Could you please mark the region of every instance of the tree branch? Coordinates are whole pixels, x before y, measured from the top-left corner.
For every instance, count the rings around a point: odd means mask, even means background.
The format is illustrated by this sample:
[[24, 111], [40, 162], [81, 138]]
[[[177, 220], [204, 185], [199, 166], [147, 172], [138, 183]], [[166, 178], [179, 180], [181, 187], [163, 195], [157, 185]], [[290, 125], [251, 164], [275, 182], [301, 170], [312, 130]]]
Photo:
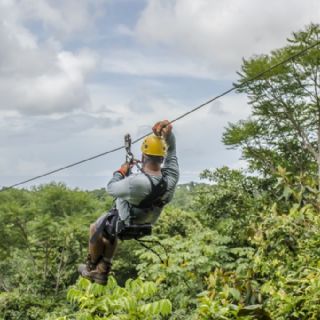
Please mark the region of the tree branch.
[[61, 271], [63, 267], [63, 261], [65, 249], [65, 247], [63, 247], [60, 257], [59, 267], [58, 267], [56, 283], [55, 289], [55, 293], [57, 294], [59, 289], [61, 273]]
[[298, 122], [294, 117], [292, 112], [291, 112], [290, 108], [285, 101], [275, 94], [275, 89], [273, 85], [272, 85], [269, 80], [268, 83], [271, 89], [272, 89], [270, 93], [273, 99], [274, 99], [287, 111], [286, 115], [289, 120], [298, 134], [302, 140], [302, 142], [306, 149], [312, 154], [316, 161], [318, 161], [318, 155], [317, 151], [313, 148], [310, 141], [309, 140], [307, 135], [301, 126]]
[[32, 261], [33, 261], [34, 265], [36, 265], [36, 260], [32, 253], [29, 243], [27, 232], [26, 233], [25, 229], [22, 224], [18, 218], [16, 218], [16, 224], [20, 230], [23, 237], [25, 241], [25, 243], [27, 247], [28, 251]]

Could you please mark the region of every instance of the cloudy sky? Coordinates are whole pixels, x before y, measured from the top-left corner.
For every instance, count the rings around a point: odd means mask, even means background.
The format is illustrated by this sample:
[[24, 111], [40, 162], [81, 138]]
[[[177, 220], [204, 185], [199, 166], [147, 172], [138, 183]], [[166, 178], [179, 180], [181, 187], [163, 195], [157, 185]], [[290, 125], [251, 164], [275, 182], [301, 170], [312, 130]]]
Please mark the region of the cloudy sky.
[[[268, 52], [285, 44], [292, 31], [298, 31], [311, 22], [320, 23], [320, 0], [101, 0], [0, 0], [0, 187], [18, 182], [121, 145], [124, 134], [128, 132], [135, 138], [148, 132], [155, 121], [162, 119], [172, 119], [227, 89], [237, 80], [236, 71], [240, 69], [242, 58]], [[245, 118], [251, 113], [244, 96], [232, 94], [176, 123], [175, 127], [181, 171], [181, 182], [196, 180], [203, 169], [227, 165], [234, 168], [243, 166], [238, 152], [228, 150], [221, 144], [221, 135], [227, 123]], [[70, 186], [88, 189], [104, 187], [111, 174], [124, 160], [124, 151], [101, 158], [37, 181], [31, 184], [62, 181]], [[139, 154], [137, 145], [134, 149]]]

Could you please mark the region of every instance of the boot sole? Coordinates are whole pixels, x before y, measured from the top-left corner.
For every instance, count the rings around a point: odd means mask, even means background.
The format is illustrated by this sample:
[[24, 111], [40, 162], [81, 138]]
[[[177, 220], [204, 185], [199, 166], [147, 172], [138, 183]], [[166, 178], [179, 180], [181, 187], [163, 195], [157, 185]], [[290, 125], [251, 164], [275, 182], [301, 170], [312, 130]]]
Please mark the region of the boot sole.
[[86, 271], [86, 266], [82, 264], [82, 265], [79, 266], [78, 271], [80, 275], [84, 278], [90, 280], [88, 281], [93, 282], [102, 285], [106, 285], [108, 280], [108, 279], [107, 275], [105, 278], [99, 278], [89, 272]]
[[107, 280], [102, 280], [93, 278], [89, 276], [82, 275], [80, 276], [90, 281], [91, 282], [93, 282], [101, 285], [105, 285], [107, 284]]

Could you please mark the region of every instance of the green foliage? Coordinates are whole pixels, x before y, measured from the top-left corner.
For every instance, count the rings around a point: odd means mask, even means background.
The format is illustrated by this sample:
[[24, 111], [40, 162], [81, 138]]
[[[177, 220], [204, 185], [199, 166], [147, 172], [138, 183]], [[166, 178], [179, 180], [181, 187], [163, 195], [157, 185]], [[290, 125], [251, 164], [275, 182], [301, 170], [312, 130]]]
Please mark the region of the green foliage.
[[[86, 255], [88, 227], [101, 212], [106, 203], [107, 197], [100, 203], [95, 196], [83, 191], [67, 189], [64, 184], [51, 184], [28, 190], [8, 190], [0, 193], [0, 291], [3, 291], [6, 298], [0, 301], [0, 317], [5, 313], [5, 319], [18, 319], [20, 311], [22, 319], [38, 319], [43, 317], [31, 315], [44, 310], [59, 306], [63, 302], [60, 298], [68, 286], [74, 283], [78, 276], [76, 266]], [[20, 295], [21, 301], [21, 307], [16, 306], [16, 295]], [[33, 310], [40, 310], [28, 313], [25, 309], [29, 307]], [[42, 301], [41, 296], [48, 297]], [[110, 196], [108, 202], [112, 202]]]
[[236, 272], [226, 272], [221, 269], [216, 269], [215, 272], [211, 273], [207, 280], [207, 290], [198, 295], [199, 304], [197, 311], [197, 319], [262, 319], [266, 320], [271, 319], [268, 313], [264, 310], [262, 305], [260, 304], [261, 298], [257, 291], [258, 285], [257, 281], [249, 280], [248, 273], [241, 276], [241, 274]]
[[127, 279], [136, 278], [138, 274], [136, 268], [139, 262], [139, 260], [135, 252], [141, 248], [137, 242], [133, 240], [129, 241], [122, 241], [117, 250], [116, 257], [113, 262], [113, 266], [112, 269], [117, 279], [117, 281], [120, 285], [124, 285]]
[[272, 51], [269, 55], [260, 55], [244, 61], [241, 69], [238, 91], [247, 95], [252, 108], [252, 115], [249, 119], [240, 121], [236, 124], [230, 124], [223, 136], [223, 142], [233, 148], [240, 148], [244, 159], [248, 160], [251, 169], [260, 171], [265, 174], [275, 174], [278, 165], [286, 167], [295, 174], [306, 171], [318, 173], [320, 167], [318, 137], [319, 139], [319, 119], [320, 115], [319, 100], [320, 53], [317, 47], [283, 65], [279, 66], [258, 79], [245, 83], [248, 79], [319, 41], [320, 26], [312, 24], [303, 30], [293, 34], [286, 47]]
[[[320, 319], [320, 207], [319, 178], [320, 168], [319, 133], [319, 50], [315, 48], [308, 53], [242, 87], [239, 91], [247, 94], [253, 111], [252, 118], [229, 126], [223, 138], [226, 144], [242, 150], [243, 158], [249, 161], [250, 169], [262, 172], [263, 176], [248, 176], [246, 172], [225, 167], [212, 171], [206, 170], [200, 175], [210, 183], [179, 185], [174, 200], [163, 212], [154, 229], [153, 236], [144, 239], [151, 250], [141, 247], [134, 240], [121, 243], [113, 265], [114, 277], [110, 276], [107, 286], [94, 285], [82, 278], [78, 280], [77, 264], [83, 261], [87, 251], [88, 227], [103, 212], [111, 207], [112, 200], [103, 189], [87, 192], [69, 189], [63, 184], [50, 184], [28, 190], [7, 190], [0, 193], [0, 319], [9, 320], [58, 319], [63, 320], [134, 319], [207, 320], [299, 320]], [[240, 83], [293, 54], [318, 40], [320, 33], [319, 25], [310, 25], [303, 31], [294, 34], [287, 47], [243, 61]]]
[[279, 206], [275, 204], [262, 216], [260, 222], [256, 226], [256, 233], [252, 240], [257, 247], [257, 251], [253, 260], [253, 268], [264, 282], [260, 289], [266, 301], [266, 308], [272, 311], [274, 318], [279, 319], [318, 319], [320, 315], [320, 309], [317, 305], [319, 301], [319, 285], [320, 275], [319, 262], [320, 258], [319, 239], [320, 220], [319, 215], [319, 194], [312, 186], [303, 184], [302, 180], [311, 180], [305, 177], [285, 177], [282, 169], [281, 186], [283, 191], [282, 198], [285, 202], [289, 201], [288, 193], [292, 198], [290, 207]]
[[206, 170], [201, 174], [201, 178], [209, 180], [211, 185], [204, 186], [197, 196], [195, 201], [196, 205], [195, 208], [198, 213], [197, 218], [204, 224], [216, 230], [223, 235], [227, 235], [233, 238], [234, 243], [246, 245], [248, 236], [252, 231], [250, 227], [250, 221], [254, 219], [262, 208], [270, 202], [270, 196], [265, 193], [270, 188], [271, 181], [263, 180], [253, 176], [247, 176], [239, 170], [231, 170], [227, 167], [223, 167], [213, 171]]
[[1, 319], [9, 320], [21, 320], [28, 319], [32, 320], [43, 319], [47, 313], [52, 305], [52, 301], [45, 299], [45, 300], [38, 296], [32, 295], [26, 295], [22, 296], [16, 292], [10, 293], [0, 293], [0, 311]]
[[[285, 169], [279, 168], [279, 178], [276, 192], [279, 196], [279, 200], [261, 212], [257, 219], [251, 222], [251, 228], [256, 232], [247, 238], [252, 248], [255, 248], [254, 254], [246, 256], [248, 268], [240, 270], [235, 268], [229, 271], [225, 269], [215, 270], [208, 278], [207, 289], [199, 297], [198, 317], [208, 319], [278, 319], [282, 320], [297, 319], [316, 319], [320, 318], [319, 297], [319, 263], [320, 259], [319, 240], [320, 221], [319, 214], [319, 194], [314, 188], [315, 183], [309, 176], [301, 176], [297, 177], [286, 175]], [[310, 185], [305, 184], [306, 180]]]
[[[143, 240], [156, 241], [148, 243], [153, 251], [140, 247], [135, 241], [122, 242], [114, 264], [114, 272], [121, 286], [111, 276], [106, 287], [80, 279], [68, 292], [69, 305], [65, 300], [66, 289], [77, 280], [76, 266], [86, 254], [88, 225], [99, 215], [108, 200], [101, 191], [87, 193], [67, 189], [62, 185], [51, 185], [30, 191], [14, 190], [0, 194], [2, 198], [0, 220], [3, 234], [11, 237], [7, 247], [1, 248], [2, 260], [0, 264], [0, 318], [7, 320], [20, 319], [169, 319], [173, 320], [232, 319], [262, 319], [267, 320], [318, 319], [320, 315], [319, 301], [320, 267], [320, 239], [319, 196], [317, 179], [309, 174], [295, 175], [280, 166], [276, 175], [270, 180], [247, 176], [241, 171], [224, 168], [213, 171], [205, 170], [202, 176], [210, 181], [210, 185], [198, 185], [195, 190], [184, 190], [184, 196], [188, 198], [194, 210], [185, 211], [171, 205], [166, 207], [154, 229], [154, 235]], [[59, 215], [53, 215], [56, 209]]]
[[201, 188], [204, 184], [192, 182], [190, 182], [190, 183], [178, 185], [176, 188], [174, 197], [171, 203], [170, 203], [173, 207], [188, 211], [193, 207], [193, 202], [194, 198], [193, 195], [197, 193]]
[[[206, 279], [209, 274], [218, 268], [223, 268], [226, 270], [232, 270], [236, 268], [240, 271], [248, 269], [247, 260], [253, 253], [252, 249], [248, 247], [239, 248], [232, 245], [232, 238], [229, 236], [224, 236], [213, 230], [205, 226], [197, 219], [195, 214], [184, 212], [177, 209], [173, 210], [169, 208], [165, 212], [155, 231], [158, 236], [152, 240], [160, 240], [161, 244], [154, 243], [153, 248], [161, 257], [162, 261], [152, 252], [143, 249], [137, 252], [141, 261], [138, 266], [139, 274], [142, 277], [155, 282], [159, 285], [160, 294], [170, 299], [173, 304], [173, 310], [172, 319], [185, 319], [193, 313], [198, 303], [197, 295], [206, 289]], [[167, 227], [171, 225], [176, 225], [175, 230]], [[170, 238], [164, 236], [170, 232]]]
[[[0, 269], [6, 277], [5, 289], [20, 287], [25, 291], [34, 293], [39, 292], [57, 292], [61, 286], [65, 288], [75, 280], [74, 262], [80, 260], [84, 245], [87, 241], [87, 227], [98, 204], [84, 192], [67, 190], [64, 185], [52, 185], [42, 186], [34, 190], [32, 198], [30, 192], [20, 191], [13, 191], [14, 200], [1, 202], [1, 229], [3, 235], [8, 235], [10, 240], [2, 251], [3, 258], [0, 263]], [[4, 195], [9, 194], [9, 200], [11, 191], [5, 191]], [[28, 201], [21, 201], [20, 196], [24, 199], [28, 197]], [[25, 273], [26, 268], [34, 272]]]
[[89, 319], [87, 320], [103, 319], [142, 320], [163, 319], [171, 313], [172, 309], [171, 302], [167, 299], [154, 300], [157, 290], [155, 283], [151, 282], [145, 282], [140, 279], [133, 280], [131, 279], [127, 280], [124, 288], [118, 286], [116, 281], [113, 277], [109, 277], [107, 285], [103, 286], [96, 284], [91, 284], [88, 280], [81, 278], [74, 287], [70, 288], [68, 292], [68, 300], [74, 304], [78, 305], [80, 310], [70, 316], [66, 316], [57, 319]]
[[161, 214], [161, 218], [158, 222], [153, 229], [153, 233], [157, 235], [160, 238], [166, 238], [179, 235], [183, 237], [194, 232], [195, 228], [201, 228], [202, 226], [201, 222], [197, 218], [194, 213], [184, 211], [178, 208], [168, 205]]

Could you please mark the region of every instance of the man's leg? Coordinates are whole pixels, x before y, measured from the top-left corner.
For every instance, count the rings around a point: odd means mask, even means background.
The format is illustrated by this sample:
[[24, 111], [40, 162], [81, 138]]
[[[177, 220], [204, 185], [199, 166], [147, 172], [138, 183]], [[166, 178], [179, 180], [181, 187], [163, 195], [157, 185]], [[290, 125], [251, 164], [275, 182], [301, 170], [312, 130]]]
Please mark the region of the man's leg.
[[89, 253], [86, 265], [80, 265], [78, 269], [80, 274], [84, 277], [92, 281], [102, 284], [106, 284], [108, 275], [111, 269], [112, 261], [114, 255], [117, 247], [117, 238], [112, 241], [108, 240], [101, 234], [95, 235], [94, 241], [90, 241], [96, 232], [99, 227], [101, 223], [104, 223], [106, 215], [102, 215], [95, 223], [90, 225], [89, 240]]
[[103, 255], [98, 264], [97, 265], [96, 270], [98, 270], [100, 272], [105, 272], [109, 273], [111, 269], [113, 257], [114, 257], [117, 247], [118, 240], [116, 237], [112, 242], [109, 240], [105, 238], [102, 238], [103, 243], [104, 241], [104, 246]]
[[92, 263], [97, 264], [102, 257], [105, 249], [105, 243], [103, 239], [102, 235], [100, 235], [96, 236], [95, 241], [91, 241], [92, 237], [95, 233], [97, 228], [96, 227], [96, 223], [94, 223], [90, 225], [89, 238], [88, 250], [90, 258], [92, 262]]

